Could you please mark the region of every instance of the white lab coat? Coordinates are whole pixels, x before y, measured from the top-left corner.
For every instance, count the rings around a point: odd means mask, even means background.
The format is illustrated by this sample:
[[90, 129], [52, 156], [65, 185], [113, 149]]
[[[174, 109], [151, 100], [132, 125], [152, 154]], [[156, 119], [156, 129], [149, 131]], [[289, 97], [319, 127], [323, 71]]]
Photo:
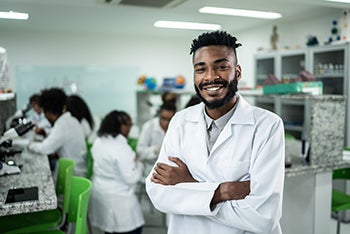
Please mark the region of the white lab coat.
[[116, 137], [109, 136], [107, 137], [98, 137], [93, 144], [92, 153], [94, 160], [92, 181], [93, 185], [90, 196], [89, 209], [89, 217], [92, 225], [106, 232], [126, 232], [136, 229], [144, 224], [144, 219], [140, 205], [135, 194], [135, 187], [140, 178], [143, 167], [139, 161], [135, 161], [135, 153], [128, 144], [125, 137], [120, 134]]
[[[251, 233], [278, 234], [282, 233], [279, 222], [282, 214], [282, 204], [284, 177], [284, 130], [281, 118], [271, 112], [249, 105], [240, 95], [237, 109], [220, 134], [209, 156], [206, 144], [206, 138], [207, 134], [203, 103], [188, 108], [176, 114], [171, 121], [160, 152], [159, 161], [174, 165], [168, 160], [167, 156], [177, 156], [187, 165], [192, 175], [200, 183], [181, 183], [174, 186], [164, 186], [150, 182], [151, 172], [146, 179], [146, 190], [154, 205], [161, 211], [170, 214], [168, 234], [191, 234], [195, 233], [208, 234], [234, 234]], [[213, 211], [209, 208], [215, 190], [222, 181], [243, 181], [250, 180], [250, 193], [245, 199], [228, 201], [218, 204]]]
[[34, 124], [39, 128], [44, 129], [47, 135], [50, 133], [51, 127], [52, 127], [50, 122], [46, 119], [45, 114], [42, 112], [39, 114], [33, 110], [33, 111], [31, 115], [28, 119], [30, 121]]
[[65, 112], [55, 121], [54, 125], [51, 130], [49, 135], [41, 142], [34, 142], [30, 143], [29, 148], [31, 150], [38, 153], [48, 155], [53, 153], [57, 153], [60, 157], [72, 159], [75, 161], [74, 175], [86, 177], [87, 169], [87, 150], [83, 131], [78, 120], [76, 118], [72, 117], [70, 112]]
[[160, 124], [160, 120], [158, 116], [144, 123], [142, 127], [140, 135], [138, 139], [137, 146], [137, 152], [140, 157], [144, 159], [155, 159], [158, 157], [158, 153], [162, 144], [163, 139], [165, 135], [165, 131], [161, 128]]
[[88, 139], [90, 135], [91, 133], [92, 135], [92, 130], [90, 126], [88, 121], [84, 118], [82, 118], [82, 120], [80, 122], [81, 127], [83, 131], [85, 139]]

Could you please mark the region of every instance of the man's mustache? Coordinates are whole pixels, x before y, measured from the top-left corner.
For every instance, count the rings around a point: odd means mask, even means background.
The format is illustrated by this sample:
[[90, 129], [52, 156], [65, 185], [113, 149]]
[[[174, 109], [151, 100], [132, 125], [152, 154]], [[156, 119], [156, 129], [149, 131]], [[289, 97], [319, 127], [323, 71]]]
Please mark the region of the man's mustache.
[[203, 87], [209, 85], [213, 85], [217, 84], [218, 85], [224, 85], [222, 86], [227, 87], [228, 83], [227, 81], [221, 78], [220, 78], [207, 82], [201, 82], [198, 87], [201, 89], [203, 89]]

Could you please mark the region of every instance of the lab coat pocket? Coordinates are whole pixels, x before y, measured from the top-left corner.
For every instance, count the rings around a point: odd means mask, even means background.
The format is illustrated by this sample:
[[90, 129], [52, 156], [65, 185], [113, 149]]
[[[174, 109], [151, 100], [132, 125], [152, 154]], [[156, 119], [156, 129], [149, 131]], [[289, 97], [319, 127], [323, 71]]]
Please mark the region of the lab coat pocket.
[[233, 160], [226, 160], [224, 161], [222, 169], [223, 167], [222, 173], [224, 176], [226, 181], [238, 181], [247, 180], [249, 177], [249, 167], [250, 161], [248, 160], [243, 161]]

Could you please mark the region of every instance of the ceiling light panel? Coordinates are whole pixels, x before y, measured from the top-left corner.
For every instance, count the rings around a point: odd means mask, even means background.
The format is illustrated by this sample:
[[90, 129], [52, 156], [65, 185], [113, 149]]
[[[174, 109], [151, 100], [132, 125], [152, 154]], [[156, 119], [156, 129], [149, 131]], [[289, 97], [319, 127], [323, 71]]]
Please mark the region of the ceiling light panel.
[[156, 21], [154, 24], [155, 27], [164, 28], [169, 28], [184, 29], [203, 30], [217, 30], [221, 29], [221, 25], [215, 24], [208, 24], [192, 22], [171, 21]]
[[229, 8], [209, 7], [204, 7], [199, 9], [199, 12], [202, 13], [214, 14], [227, 15], [237, 16], [248, 17], [258, 18], [269, 19], [275, 19], [280, 18], [283, 16], [281, 14], [273, 12], [255, 11], [251, 10], [237, 9]]
[[27, 20], [29, 18], [29, 14], [28, 13], [24, 13], [11, 11], [6, 12], [2, 11], [0, 11], [0, 18], [5, 19], [10, 19], [23, 20]]
[[325, 1], [332, 2], [345, 3], [349, 3], [350, 5], [350, 0], [323, 0]]

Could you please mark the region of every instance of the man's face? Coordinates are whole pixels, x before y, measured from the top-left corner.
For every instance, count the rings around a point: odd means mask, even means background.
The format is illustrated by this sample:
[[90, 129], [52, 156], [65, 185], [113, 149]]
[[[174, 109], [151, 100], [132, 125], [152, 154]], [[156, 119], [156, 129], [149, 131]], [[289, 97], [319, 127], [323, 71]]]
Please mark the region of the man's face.
[[241, 76], [241, 70], [239, 65], [237, 65], [236, 57], [233, 50], [224, 46], [208, 46], [199, 48], [195, 53], [193, 58], [194, 74], [194, 85], [198, 96], [199, 96], [209, 109], [213, 109], [221, 107], [232, 101], [237, 89], [237, 83]]
[[173, 116], [174, 116], [175, 112], [168, 110], [163, 110], [165, 109], [161, 110], [159, 117], [160, 124], [161, 128], [165, 131], [167, 131], [169, 124], [170, 121]]

